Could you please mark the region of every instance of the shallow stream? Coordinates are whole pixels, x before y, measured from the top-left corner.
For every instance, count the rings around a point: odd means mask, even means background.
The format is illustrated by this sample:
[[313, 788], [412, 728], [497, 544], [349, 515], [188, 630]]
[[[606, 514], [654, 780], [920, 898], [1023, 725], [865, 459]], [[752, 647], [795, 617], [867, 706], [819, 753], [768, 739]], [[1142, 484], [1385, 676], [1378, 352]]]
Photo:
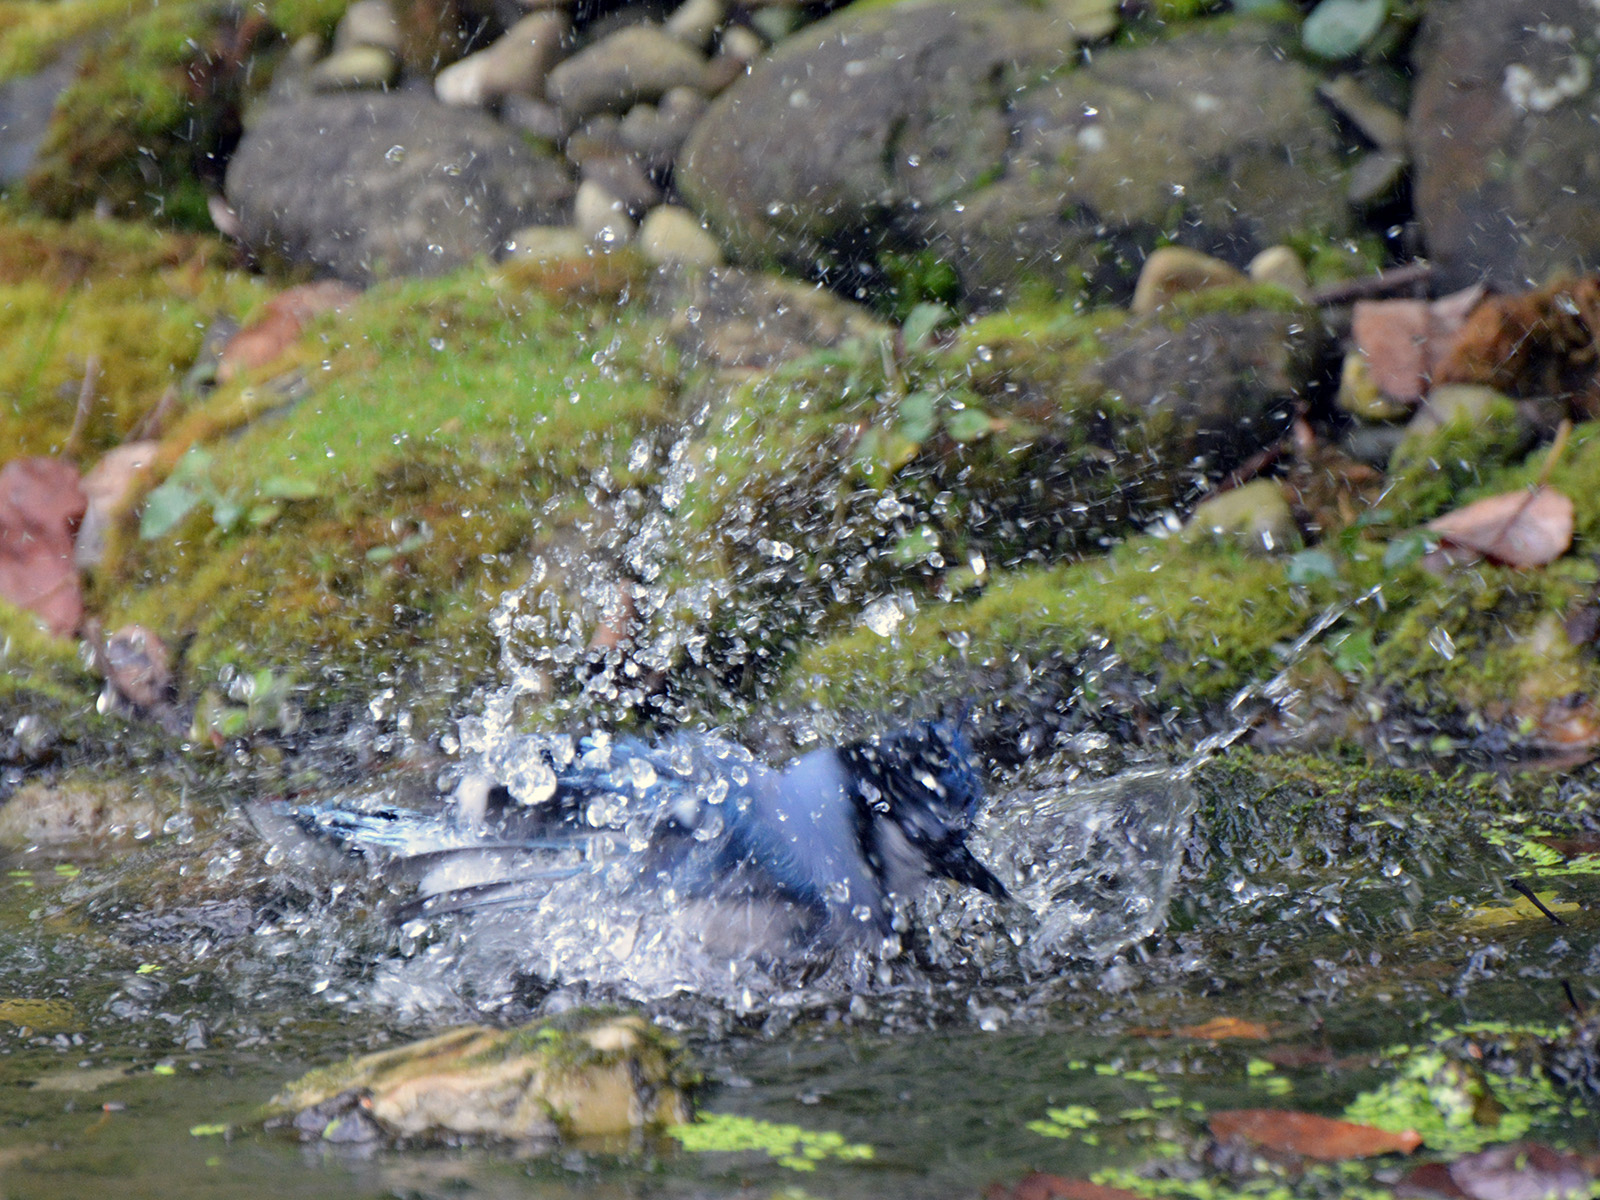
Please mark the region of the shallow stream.
[[[407, 946], [383, 916], [383, 881], [286, 869], [241, 813], [240, 800], [271, 793], [273, 770], [205, 780], [186, 767], [146, 786], [183, 788], [183, 816], [171, 831], [69, 859], [18, 853], [0, 862], [0, 1196], [8, 1200], [86, 1198], [108, 1187], [125, 1197], [767, 1196], [968, 1197], [1037, 1169], [1078, 1177], [1111, 1166], [1185, 1178], [1208, 1111], [1285, 1106], [1336, 1115], [1360, 1095], [1395, 1087], [1409, 1060], [1391, 1051], [1492, 1022], [1490, 1060], [1527, 1064], [1504, 1025], [1553, 1027], [1573, 1017], [1562, 983], [1592, 1006], [1600, 979], [1593, 854], [1539, 859], [1538, 836], [1579, 826], [1591, 806], [1589, 776], [1503, 778], [1464, 771], [1369, 771], [1237, 751], [1199, 771], [1197, 810], [1167, 928], [1108, 961], [1028, 963], [1023, 955], [936, 955], [937, 936], [855, 997], [824, 984], [730, 1002], [684, 994], [650, 999], [644, 1009], [685, 1041], [706, 1077], [702, 1113], [755, 1119], [834, 1139], [731, 1152], [686, 1152], [671, 1138], [532, 1155], [496, 1145], [365, 1151], [301, 1143], [261, 1127], [258, 1106], [304, 1070], [473, 1017], [469, 995], [403, 1012], [371, 983]], [[1495, 1067], [1501, 1107], [1522, 1122], [1499, 1133], [1592, 1147], [1594, 1118], [1523, 1067]], [[1064, 776], [1060, 762], [1012, 777], [993, 799], [984, 852], [1008, 830], [1000, 817]], [[488, 1019], [502, 1021], [609, 994], [570, 987], [495, 1000]], [[1246, 1194], [1283, 1184], [1304, 1195], [1340, 1194], [1339, 1169], [1317, 1168], [1240, 1185]], [[1264, 1038], [1216, 1038], [1193, 1030], [1220, 1017], [1266, 1025]], [[1558, 926], [1507, 887], [1526, 878], [1564, 922]], [[935, 928], [959, 908], [953, 893], [919, 913]]]

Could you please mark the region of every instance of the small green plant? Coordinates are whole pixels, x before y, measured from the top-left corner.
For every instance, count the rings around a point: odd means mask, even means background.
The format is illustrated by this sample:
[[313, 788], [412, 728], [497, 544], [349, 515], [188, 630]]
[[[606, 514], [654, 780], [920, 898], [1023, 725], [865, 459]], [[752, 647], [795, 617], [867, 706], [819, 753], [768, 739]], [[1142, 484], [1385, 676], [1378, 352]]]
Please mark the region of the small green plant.
[[783, 1166], [795, 1171], [814, 1171], [818, 1162], [832, 1160], [848, 1162], [871, 1160], [874, 1156], [873, 1146], [846, 1142], [842, 1135], [831, 1131], [813, 1132], [788, 1124], [780, 1124], [729, 1114], [703, 1114], [692, 1124], [672, 1126], [667, 1132], [691, 1152], [721, 1152], [762, 1151]]
[[277, 519], [286, 503], [314, 499], [320, 495], [320, 489], [311, 482], [286, 476], [274, 476], [263, 481], [249, 500], [217, 488], [211, 476], [214, 461], [210, 453], [195, 446], [185, 454], [167, 480], [148, 495], [141, 517], [140, 536], [147, 540], [157, 539], [172, 531], [200, 505], [210, 504], [214, 527], [225, 533], [239, 527], [242, 522], [252, 528], [264, 528]]

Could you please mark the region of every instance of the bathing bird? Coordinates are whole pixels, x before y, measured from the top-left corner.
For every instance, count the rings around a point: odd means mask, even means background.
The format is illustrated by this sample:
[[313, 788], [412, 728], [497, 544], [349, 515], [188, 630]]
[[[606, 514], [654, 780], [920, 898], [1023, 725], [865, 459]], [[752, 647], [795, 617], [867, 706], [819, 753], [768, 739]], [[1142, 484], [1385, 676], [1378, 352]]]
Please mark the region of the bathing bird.
[[889, 937], [898, 900], [913, 898], [933, 877], [952, 880], [1003, 901], [1008, 891], [966, 844], [983, 794], [981, 770], [958, 720], [929, 721], [848, 744], [809, 751], [781, 769], [768, 767], [735, 743], [707, 734], [682, 732], [652, 743], [634, 737], [528, 737], [512, 740], [466, 774], [443, 810], [430, 815], [392, 807], [301, 807], [291, 817], [301, 829], [357, 855], [377, 856], [385, 871], [402, 865], [419, 879], [415, 897], [401, 909], [401, 919], [538, 907], [559, 882], [588, 874], [636, 902], [641, 896], [697, 926], [703, 944], [729, 954], [752, 953], [784, 957]]

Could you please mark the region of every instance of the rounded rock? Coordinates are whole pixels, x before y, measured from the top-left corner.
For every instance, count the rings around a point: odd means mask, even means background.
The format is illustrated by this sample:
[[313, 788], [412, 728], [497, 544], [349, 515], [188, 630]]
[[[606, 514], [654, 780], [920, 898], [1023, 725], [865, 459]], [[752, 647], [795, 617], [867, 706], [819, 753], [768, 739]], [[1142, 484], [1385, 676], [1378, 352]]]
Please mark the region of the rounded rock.
[[1155, 311], [1177, 296], [1219, 287], [1238, 286], [1248, 282], [1248, 278], [1232, 265], [1198, 251], [1183, 246], [1166, 246], [1153, 251], [1147, 259], [1138, 277], [1130, 308], [1136, 315], [1146, 315]]
[[658, 25], [632, 25], [615, 32], [569, 58], [551, 71], [546, 84], [547, 97], [575, 120], [602, 112], [625, 112], [636, 103], [656, 100], [676, 87], [699, 87], [703, 80], [707, 63], [703, 55]]
[[320, 269], [361, 285], [383, 276], [440, 274], [497, 249], [511, 231], [531, 223], [560, 223], [568, 214], [575, 185], [563, 164], [482, 113], [448, 107], [418, 93], [356, 93], [312, 97], [266, 109], [242, 139], [226, 173], [226, 197], [237, 213], [247, 242], [257, 251]]
[[587, 180], [579, 185], [573, 207], [573, 226], [584, 238], [610, 245], [624, 244], [632, 239], [635, 229], [634, 223], [627, 213], [626, 204], [602, 185], [592, 180]]
[[393, 53], [382, 47], [367, 45], [357, 45], [334, 53], [316, 64], [309, 73], [308, 81], [312, 91], [329, 92], [368, 89], [372, 90], [385, 89], [393, 83], [398, 73], [398, 61]]
[[538, 12], [523, 18], [492, 45], [441, 70], [435, 79], [435, 92], [443, 103], [465, 106], [486, 106], [513, 96], [533, 98], [541, 94], [549, 71], [560, 59], [571, 31], [571, 22], [564, 12]]
[[1233, 543], [1253, 553], [1275, 554], [1299, 548], [1300, 534], [1290, 506], [1280, 486], [1272, 480], [1258, 479], [1213, 496], [1196, 506], [1184, 527], [1185, 535], [1191, 537], [1205, 536]]
[[674, 205], [661, 205], [651, 210], [640, 225], [637, 242], [641, 254], [651, 264], [693, 267], [714, 267], [723, 265], [724, 258], [720, 245], [690, 210]]
[[1309, 297], [1311, 286], [1306, 270], [1299, 256], [1290, 246], [1276, 245], [1259, 252], [1249, 263], [1245, 272], [1253, 283], [1278, 287], [1303, 300]]
[[389, 51], [391, 55], [398, 56], [401, 50], [401, 32], [393, 11], [387, 0], [356, 0], [346, 10], [335, 31], [334, 53], [357, 47], [377, 47]]

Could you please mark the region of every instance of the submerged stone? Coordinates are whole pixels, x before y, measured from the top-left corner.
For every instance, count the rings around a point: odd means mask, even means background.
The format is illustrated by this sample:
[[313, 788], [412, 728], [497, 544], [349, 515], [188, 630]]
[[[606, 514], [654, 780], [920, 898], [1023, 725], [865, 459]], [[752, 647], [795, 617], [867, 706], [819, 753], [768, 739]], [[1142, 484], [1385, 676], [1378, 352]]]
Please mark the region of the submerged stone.
[[677, 1044], [638, 1016], [580, 1010], [553, 1021], [506, 1030], [473, 1025], [309, 1073], [271, 1100], [272, 1124], [291, 1124], [303, 1137], [332, 1141], [443, 1140], [466, 1136], [539, 1144], [657, 1130], [690, 1120], [689, 1090], [697, 1080]]

